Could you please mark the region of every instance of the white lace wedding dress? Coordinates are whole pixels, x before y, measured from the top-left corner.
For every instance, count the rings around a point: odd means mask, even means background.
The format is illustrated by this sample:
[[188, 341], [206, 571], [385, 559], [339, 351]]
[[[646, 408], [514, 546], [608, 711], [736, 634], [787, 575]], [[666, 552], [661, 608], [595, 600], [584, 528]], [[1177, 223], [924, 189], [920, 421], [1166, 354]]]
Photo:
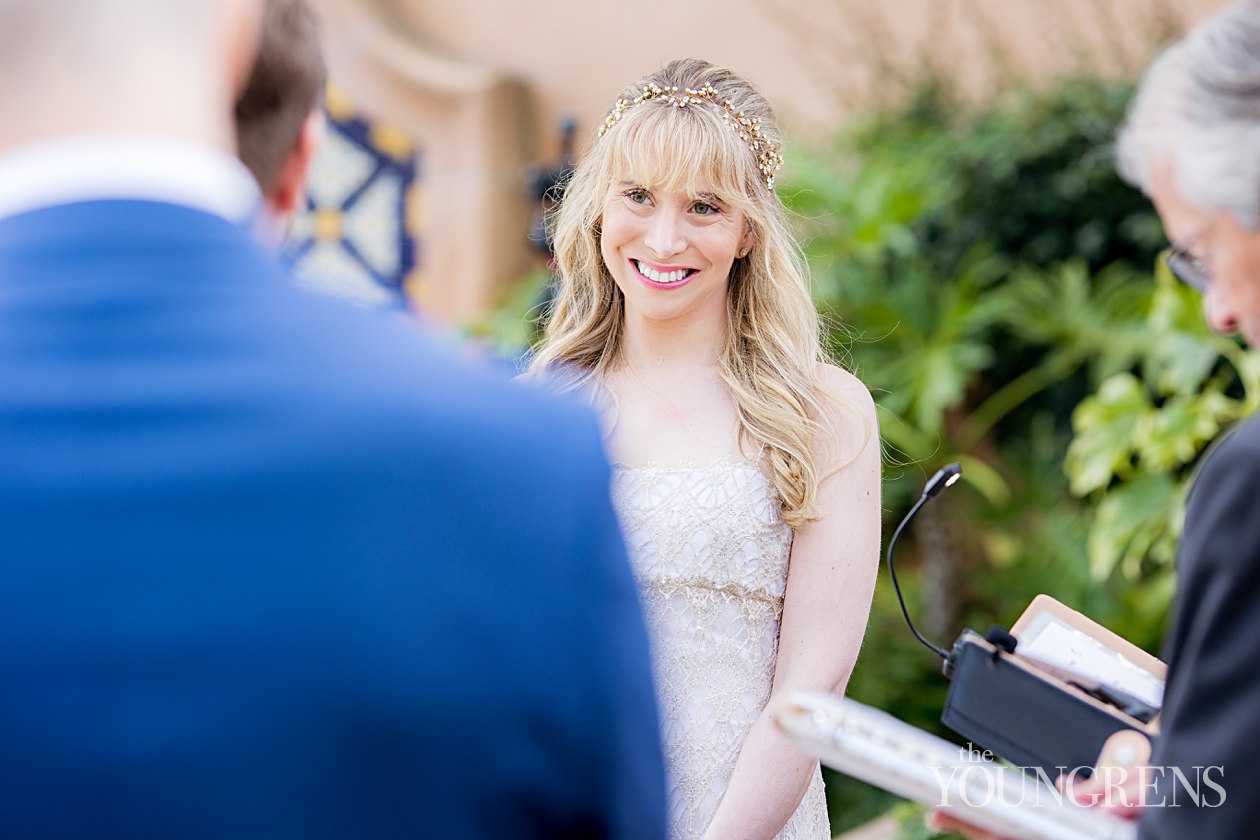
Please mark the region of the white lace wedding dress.
[[[702, 835], [723, 796], [747, 732], [766, 703], [771, 689], [792, 534], [780, 517], [778, 501], [756, 464], [720, 462], [704, 466], [614, 467], [613, 497], [643, 598], [653, 650], [668, 775], [670, 838], [688, 840]], [[827, 840], [830, 836], [821, 772], [816, 768], [806, 795], [779, 837], [785, 840]]]

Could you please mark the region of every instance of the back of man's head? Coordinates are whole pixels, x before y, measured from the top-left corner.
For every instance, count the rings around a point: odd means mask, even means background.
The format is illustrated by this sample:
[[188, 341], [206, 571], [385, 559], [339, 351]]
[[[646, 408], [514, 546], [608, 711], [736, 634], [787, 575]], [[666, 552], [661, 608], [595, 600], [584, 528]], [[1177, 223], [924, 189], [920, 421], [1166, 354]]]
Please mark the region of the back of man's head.
[[309, 119], [319, 104], [325, 81], [326, 72], [321, 50], [316, 16], [305, 0], [266, 0], [260, 50], [245, 89], [235, 108], [238, 154], [266, 195], [270, 192], [302, 138]]
[[93, 133], [161, 134], [231, 148], [230, 108], [240, 91], [256, 46], [261, 0], [0, 0], [0, 112], [0, 148], [72, 134]]

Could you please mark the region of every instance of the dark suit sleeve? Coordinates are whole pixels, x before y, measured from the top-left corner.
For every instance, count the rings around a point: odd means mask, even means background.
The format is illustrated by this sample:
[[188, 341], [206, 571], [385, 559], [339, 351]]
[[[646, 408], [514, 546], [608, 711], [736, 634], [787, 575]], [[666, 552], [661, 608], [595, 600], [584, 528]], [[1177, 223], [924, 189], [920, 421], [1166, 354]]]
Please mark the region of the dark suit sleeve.
[[1254, 836], [1260, 823], [1260, 767], [1254, 759], [1260, 744], [1260, 427], [1252, 421], [1224, 443], [1205, 465], [1192, 491], [1181, 550], [1180, 589], [1165, 652], [1170, 665], [1160, 736], [1152, 762], [1161, 769], [1157, 789], [1147, 794], [1148, 808], [1139, 827], [1143, 840], [1184, 840], [1188, 838], [1237, 838]]
[[591, 456], [584, 460], [595, 467], [583, 471], [585, 507], [583, 552], [593, 571], [596, 634], [589, 640], [594, 646], [591, 656], [598, 659], [599, 702], [603, 711], [597, 740], [601, 753], [598, 760], [604, 772], [603, 815], [609, 837], [618, 840], [662, 840], [665, 836], [665, 784], [658, 718], [646, 632], [641, 607], [620, 530], [610, 500], [608, 468], [596, 428], [592, 426], [586, 440], [573, 442]]

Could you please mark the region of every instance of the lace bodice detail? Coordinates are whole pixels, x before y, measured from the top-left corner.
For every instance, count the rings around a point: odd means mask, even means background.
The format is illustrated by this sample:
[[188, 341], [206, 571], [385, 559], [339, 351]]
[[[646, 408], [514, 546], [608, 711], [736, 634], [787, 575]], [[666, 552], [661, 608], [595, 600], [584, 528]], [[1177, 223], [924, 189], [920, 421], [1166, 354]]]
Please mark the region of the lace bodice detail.
[[[642, 595], [652, 643], [669, 781], [671, 839], [699, 838], [721, 801], [745, 736], [768, 700], [773, 677], [792, 535], [781, 519], [778, 499], [757, 464], [720, 462], [712, 464], [614, 469], [613, 498]], [[779, 837], [785, 840], [825, 840], [830, 837], [820, 772], [816, 770], [805, 798]]]

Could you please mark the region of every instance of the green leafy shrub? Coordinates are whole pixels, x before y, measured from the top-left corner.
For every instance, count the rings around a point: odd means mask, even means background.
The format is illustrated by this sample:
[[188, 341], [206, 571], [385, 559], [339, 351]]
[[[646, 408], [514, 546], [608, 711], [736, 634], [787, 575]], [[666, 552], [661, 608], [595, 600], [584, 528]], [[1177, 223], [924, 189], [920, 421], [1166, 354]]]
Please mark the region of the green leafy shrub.
[[[1207, 445], [1260, 400], [1260, 366], [1253, 355], [1205, 328], [1195, 295], [1152, 267], [1165, 238], [1148, 201], [1116, 176], [1109, 147], [1132, 89], [1126, 84], [1076, 78], [1039, 91], [1022, 91], [985, 107], [964, 106], [939, 85], [927, 85], [903, 107], [874, 115], [789, 171], [784, 195], [800, 221], [816, 282], [816, 302], [832, 326], [829, 338], [876, 395], [887, 458], [885, 493], [888, 532], [913, 501], [929, 473], [948, 461], [961, 461], [969, 490], [950, 492], [925, 509], [899, 563], [910, 604], [930, 638], [944, 646], [966, 625], [1009, 624], [1038, 592], [1048, 592], [1152, 651], [1158, 646], [1173, 584], [1171, 568], [1188, 482]], [[881, 587], [849, 695], [935, 730], [946, 686], [937, 661], [911, 638], [889, 587]], [[888, 798], [847, 778], [829, 777], [835, 829], [856, 824], [889, 804]]]
[[1199, 295], [1180, 285], [1161, 263], [1148, 310], [1140, 324], [1143, 341], [1132, 365], [1105, 378], [1096, 392], [1077, 405], [1072, 417], [1075, 434], [1065, 460], [1073, 494], [1097, 502], [1097, 511], [1089, 535], [1087, 548], [1094, 579], [1104, 580], [1115, 573], [1132, 582], [1170, 577], [1183, 519], [1185, 497], [1194, 472], [1205, 450], [1233, 423], [1260, 406], [1260, 358], [1231, 339], [1213, 334], [1204, 323]]

